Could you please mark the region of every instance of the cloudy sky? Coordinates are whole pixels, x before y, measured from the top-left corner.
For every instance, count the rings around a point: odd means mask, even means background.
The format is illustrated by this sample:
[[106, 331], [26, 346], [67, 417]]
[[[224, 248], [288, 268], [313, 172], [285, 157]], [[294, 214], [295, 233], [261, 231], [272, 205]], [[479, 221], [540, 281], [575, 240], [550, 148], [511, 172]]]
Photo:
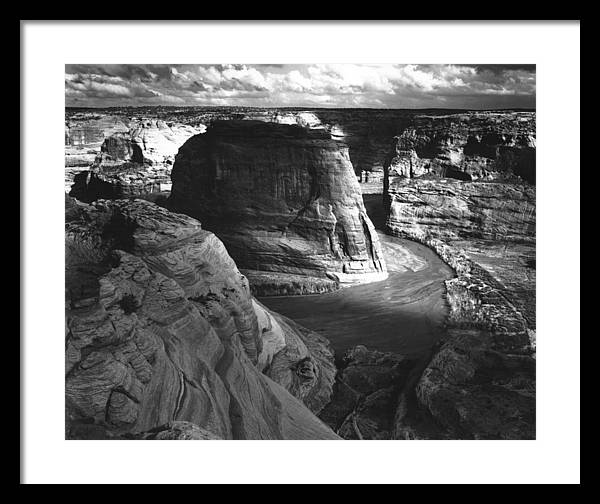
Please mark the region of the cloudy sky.
[[85, 107], [159, 105], [190, 106], [323, 107], [423, 108], [535, 108], [536, 77], [534, 65], [418, 65], [414, 64], [392, 65], [346, 64], [282, 65], [66, 65], [65, 80], [66, 105]]

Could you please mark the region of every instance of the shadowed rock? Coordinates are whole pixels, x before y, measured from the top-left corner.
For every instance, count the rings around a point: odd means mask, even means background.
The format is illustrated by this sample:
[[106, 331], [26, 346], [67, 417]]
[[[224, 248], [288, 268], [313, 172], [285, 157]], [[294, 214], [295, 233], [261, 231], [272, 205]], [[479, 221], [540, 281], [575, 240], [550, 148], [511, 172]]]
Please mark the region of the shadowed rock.
[[183, 145], [176, 158], [172, 174], [173, 185], [168, 207], [198, 218], [220, 237], [240, 268], [251, 276], [256, 271], [274, 273], [272, 281], [286, 283], [281, 274], [299, 275], [310, 278], [327, 279], [337, 283], [372, 281], [385, 278], [387, 274], [376, 233], [364, 207], [360, 190], [349, 159], [347, 147], [336, 141], [324, 130], [256, 121], [217, 121], [202, 135], [195, 136]]

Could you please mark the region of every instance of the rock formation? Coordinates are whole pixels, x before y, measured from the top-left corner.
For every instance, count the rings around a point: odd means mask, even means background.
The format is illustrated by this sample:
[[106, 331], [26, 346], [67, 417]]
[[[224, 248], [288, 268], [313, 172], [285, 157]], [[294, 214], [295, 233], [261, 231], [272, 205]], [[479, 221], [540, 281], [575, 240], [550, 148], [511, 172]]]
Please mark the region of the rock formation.
[[411, 375], [412, 371], [419, 359], [388, 352], [369, 351], [365, 346], [359, 345], [347, 351], [342, 360], [335, 384], [332, 400], [319, 415], [332, 429], [345, 439], [391, 439], [394, 428], [394, 421], [399, 397]]
[[94, 160], [99, 151], [100, 147], [106, 138], [112, 134], [128, 132], [129, 128], [129, 121], [125, 118], [113, 115], [105, 115], [101, 114], [83, 119], [68, 119], [65, 125], [65, 153], [66, 155], [65, 166], [87, 166]]
[[[535, 213], [535, 137], [531, 130], [534, 117], [505, 113], [422, 119], [421, 126], [405, 131], [396, 138], [386, 168], [384, 200], [387, 208], [387, 231], [391, 234], [419, 241], [434, 249], [456, 272], [457, 277], [446, 282], [447, 298], [450, 308], [446, 334], [415, 386], [416, 407], [424, 410], [440, 431], [433, 437], [491, 439], [535, 439]], [[404, 414], [397, 414], [394, 436], [398, 438], [422, 437]]]
[[190, 126], [170, 123], [159, 120], [145, 120], [140, 122], [133, 121], [129, 130], [110, 135], [105, 139], [90, 169], [75, 175], [70, 195], [82, 201], [90, 202], [100, 198], [115, 199], [171, 190], [170, 174], [174, 158], [180, 146], [190, 137], [201, 131]]
[[[230, 107], [200, 107], [176, 109], [155, 107], [138, 109], [139, 117], [129, 118], [131, 111], [124, 109], [95, 110], [91, 113], [67, 112], [68, 124], [75, 128], [97, 119], [99, 113], [120, 118], [126, 121], [160, 120], [202, 128], [220, 120], [256, 120], [286, 124], [294, 124], [313, 129], [325, 129], [336, 139], [344, 141], [349, 146], [349, 156], [356, 173], [362, 182], [381, 183], [386, 159], [390, 153], [389, 145], [393, 138], [404, 133], [407, 142], [415, 130], [423, 137], [416, 139], [415, 150], [422, 164], [430, 164], [432, 149], [447, 149], [454, 156], [462, 152], [473, 167], [477, 165], [486, 170], [496, 164], [507, 166], [512, 165], [516, 171], [531, 165], [527, 158], [531, 153], [528, 136], [535, 135], [535, 113], [523, 111], [507, 112], [472, 112], [444, 110], [354, 109], [287, 109]], [[507, 124], [507, 119], [513, 122], [509, 129], [518, 136], [511, 138], [497, 139], [485, 133], [490, 127], [497, 130], [498, 123]], [[450, 132], [451, 146], [442, 138], [445, 131]], [[496, 147], [500, 147], [497, 161], [491, 162], [496, 155], [492, 154]], [[108, 131], [104, 136], [109, 136], [115, 131]], [[438, 160], [446, 164], [441, 155]], [[434, 118], [442, 118], [434, 123]]]
[[390, 176], [400, 176], [411, 178], [427, 175], [465, 180], [509, 180], [521, 179], [535, 184], [535, 113], [509, 113], [474, 112], [439, 116], [418, 115], [414, 118], [402, 133], [394, 138], [394, 149], [384, 165]]
[[290, 279], [312, 279], [329, 281], [334, 288], [338, 283], [380, 280], [387, 275], [376, 232], [365, 210], [360, 191], [345, 145], [334, 140], [324, 131], [255, 121], [223, 121], [213, 123], [206, 133], [192, 138], [182, 146], [176, 158], [172, 174], [173, 187], [169, 201], [169, 208], [199, 218], [204, 226], [217, 234], [239, 266], [251, 281], [267, 274], [272, 283], [290, 286]]
[[92, 165], [106, 137], [116, 133], [127, 132], [129, 128], [129, 119], [109, 114], [92, 114], [94, 115], [74, 116], [68, 117], [65, 123], [65, 193], [69, 192], [74, 181], [75, 176]]
[[[458, 277], [446, 282], [450, 312], [446, 334], [414, 388], [418, 405], [429, 414], [441, 432], [433, 437], [455, 439], [535, 439], [535, 278], [522, 277], [519, 290], [505, 289], [503, 277], [473, 261], [463, 251], [442, 242], [430, 239], [429, 243], [456, 269]], [[420, 437], [403, 419], [397, 418], [394, 434], [395, 438]], [[519, 267], [517, 261], [509, 262], [506, 267]]]
[[[333, 439], [337, 436], [315, 416], [329, 400], [335, 372], [332, 354], [325, 339], [264, 308], [251, 296], [248, 283], [226, 251], [221, 241], [190, 217], [173, 213], [144, 200], [99, 200], [88, 206], [68, 197], [66, 208], [66, 434], [68, 438], [145, 438], [160, 431], [170, 431], [153, 437], [170, 439], [213, 437], [227, 439]], [[193, 426], [182, 426], [175, 422], [190, 422]]]
[[404, 236], [421, 241], [428, 237], [439, 239], [447, 242], [461, 240], [484, 240], [500, 242], [514, 242], [535, 243], [536, 212], [535, 201], [535, 186], [527, 184], [514, 184], [494, 182], [460, 182], [454, 179], [416, 179], [388, 176], [390, 186], [387, 193], [389, 211], [387, 218], [387, 225], [394, 235], [399, 232]]

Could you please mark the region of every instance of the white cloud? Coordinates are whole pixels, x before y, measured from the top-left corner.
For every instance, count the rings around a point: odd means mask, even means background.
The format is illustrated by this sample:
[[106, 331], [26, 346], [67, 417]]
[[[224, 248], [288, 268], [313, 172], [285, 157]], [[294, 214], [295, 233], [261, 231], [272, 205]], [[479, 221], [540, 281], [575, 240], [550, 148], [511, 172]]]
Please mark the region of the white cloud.
[[140, 103], [161, 101], [167, 103], [274, 106], [344, 106], [401, 107], [459, 106], [473, 101], [473, 97], [518, 96], [535, 100], [535, 72], [521, 68], [498, 68], [488, 65], [478, 68], [472, 65], [402, 65], [316, 64], [312, 65], [153, 65], [149, 66], [125, 65], [90, 66], [74, 65], [65, 75], [66, 96], [84, 101], [88, 99], [96, 104], [106, 100]]

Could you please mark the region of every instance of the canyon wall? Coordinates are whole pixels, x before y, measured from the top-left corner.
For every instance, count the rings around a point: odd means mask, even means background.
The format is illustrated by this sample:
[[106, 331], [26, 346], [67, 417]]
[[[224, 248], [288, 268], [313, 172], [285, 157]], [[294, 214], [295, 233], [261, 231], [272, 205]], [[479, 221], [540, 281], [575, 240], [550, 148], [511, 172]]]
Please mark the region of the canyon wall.
[[142, 200], [99, 200], [90, 205], [66, 198], [66, 352], [66, 437], [73, 439], [336, 439], [336, 434], [315, 416], [329, 400], [335, 373], [332, 354], [327, 340], [264, 307], [252, 297], [246, 278], [239, 271], [220, 240], [213, 233], [203, 230], [199, 222]]
[[109, 136], [116, 133], [129, 131], [129, 119], [118, 115], [94, 113], [84, 117], [68, 114], [65, 123], [65, 192], [68, 193], [73, 185], [75, 176], [93, 164], [105, 139]]
[[113, 134], [125, 132], [129, 131], [129, 119], [115, 115], [102, 115], [96, 114], [91, 117], [87, 117], [85, 120], [69, 119], [65, 122], [65, 167], [86, 166], [93, 162], [105, 138]]
[[447, 298], [450, 309], [446, 333], [415, 385], [414, 395], [417, 405], [412, 412], [397, 410], [393, 437], [406, 439], [422, 436], [415, 422], [415, 414], [428, 416], [435, 429], [426, 436], [455, 439], [533, 439], [535, 435], [535, 146], [534, 115], [474, 113], [457, 117], [419, 118], [419, 123], [395, 137], [385, 170], [384, 201], [387, 211], [387, 233], [421, 242], [432, 248], [455, 270], [457, 277], [446, 282]]
[[[344, 141], [349, 146], [349, 156], [356, 173], [363, 182], [381, 183], [390, 152], [390, 143], [395, 136], [404, 134], [408, 150], [414, 149], [419, 159], [415, 161], [415, 165], [429, 165], [434, 150], [447, 150], [450, 157], [463, 156], [471, 159], [471, 166], [477, 170], [494, 170], [494, 165], [512, 165], [515, 171], [526, 170], [531, 165], [528, 159], [532, 154], [530, 139], [535, 137], [535, 113], [526, 111], [504, 112], [471, 112], [434, 109], [429, 110], [375, 109], [326, 109], [223, 107], [142, 107], [134, 109], [108, 109], [92, 112], [67, 110], [67, 128], [89, 130], [88, 138], [101, 126], [97, 118], [102, 113], [128, 124], [159, 119], [169, 123], [185, 125], [201, 130], [218, 120], [257, 120], [282, 124], [293, 124], [312, 129], [325, 129], [333, 138]], [[502, 129], [517, 136], [498, 141], [493, 135], [503, 133]], [[501, 147], [497, 161], [491, 162], [490, 153], [497, 147]], [[105, 126], [104, 136], [109, 136], [114, 132], [109, 120]], [[509, 113], [513, 124], [506, 128]], [[435, 155], [444, 166], [443, 155]], [[517, 151], [513, 147], [526, 147]], [[433, 117], [442, 120], [432, 121]], [[95, 148], [97, 154], [99, 143]]]
[[190, 126], [169, 123], [159, 120], [146, 120], [139, 122], [132, 122], [129, 130], [108, 136], [103, 142], [99, 152], [90, 168], [75, 175], [69, 194], [81, 201], [90, 202], [100, 198], [113, 199], [136, 196], [170, 190], [171, 184], [170, 175], [175, 155], [180, 147], [186, 140], [201, 131]]
[[391, 177], [397, 176], [412, 178], [430, 175], [436, 178], [443, 177], [469, 181], [474, 180], [498, 180], [535, 183], [535, 112], [469, 112], [439, 116], [418, 115], [413, 118], [405, 129], [394, 138], [392, 151], [386, 160], [385, 167]]
[[281, 285], [280, 293], [293, 293], [295, 281], [301, 284], [301, 292], [320, 291], [334, 288], [339, 284], [384, 279], [387, 275], [377, 235], [364, 207], [359, 186], [349, 159], [347, 145], [332, 139], [325, 130], [257, 121], [215, 121], [204, 134], [193, 137], [182, 146], [176, 157], [172, 173], [172, 190], [168, 204], [169, 208], [198, 218], [225, 243], [229, 252], [257, 291], [265, 284], [271, 294]]

